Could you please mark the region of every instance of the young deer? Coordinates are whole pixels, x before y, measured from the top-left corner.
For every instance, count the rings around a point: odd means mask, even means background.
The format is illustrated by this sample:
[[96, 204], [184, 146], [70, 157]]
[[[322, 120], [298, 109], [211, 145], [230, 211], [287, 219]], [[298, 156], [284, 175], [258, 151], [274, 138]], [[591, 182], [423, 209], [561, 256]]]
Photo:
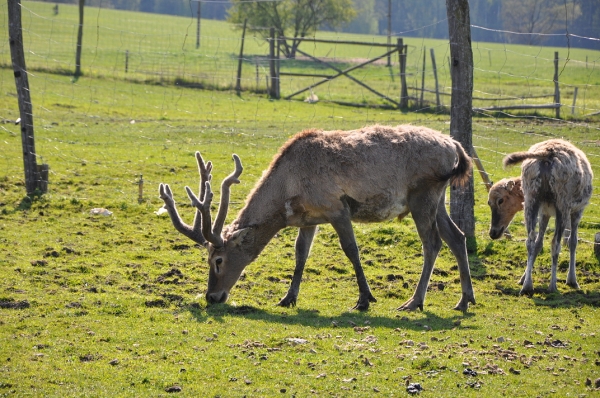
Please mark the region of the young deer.
[[[492, 239], [499, 239], [517, 211], [524, 209], [525, 222], [528, 235], [526, 245], [528, 254], [526, 270], [520, 281], [522, 285], [521, 294], [532, 294], [534, 290], [532, 278], [533, 265], [543, 246], [544, 236], [550, 217], [555, 216], [555, 229], [552, 241], [551, 258], [551, 280], [548, 288], [549, 292], [557, 291], [557, 271], [558, 257], [561, 250], [561, 239], [565, 228], [570, 228], [569, 245], [570, 257], [568, 274], [566, 284], [574, 288], [579, 288], [576, 278], [576, 249], [578, 241], [578, 226], [592, 193], [592, 185], [593, 173], [589, 162], [583, 152], [569, 142], [558, 139], [551, 139], [534, 145], [527, 151], [511, 153], [503, 159], [504, 166], [522, 163], [521, 177], [501, 181], [490, 190], [488, 203], [492, 211], [492, 223], [489, 234]], [[539, 232], [535, 231], [539, 220]]]

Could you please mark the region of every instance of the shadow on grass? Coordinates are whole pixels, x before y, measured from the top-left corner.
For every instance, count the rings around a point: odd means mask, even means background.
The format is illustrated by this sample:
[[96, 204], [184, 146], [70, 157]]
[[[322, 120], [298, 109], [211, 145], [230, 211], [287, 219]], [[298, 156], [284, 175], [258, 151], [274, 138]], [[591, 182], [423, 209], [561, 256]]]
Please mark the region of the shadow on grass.
[[[600, 292], [596, 291], [572, 290], [565, 293], [549, 293], [545, 285], [533, 289], [535, 290], [531, 297], [525, 296], [521, 297], [522, 300], [531, 299], [536, 305], [554, 308], [563, 308], [580, 307], [585, 305], [589, 305], [595, 307], [600, 307]], [[520, 297], [520, 286], [512, 287], [504, 286], [497, 282], [496, 289], [508, 296]]]
[[223, 323], [225, 317], [243, 317], [249, 320], [256, 320], [279, 324], [308, 326], [318, 328], [358, 328], [367, 326], [372, 327], [421, 331], [428, 330], [449, 330], [458, 326], [462, 319], [473, 317], [475, 314], [471, 312], [467, 313], [456, 312], [447, 317], [442, 317], [428, 311], [422, 311], [423, 317], [416, 319], [408, 319], [407, 313], [399, 312], [394, 316], [373, 316], [368, 312], [348, 311], [335, 316], [326, 316], [320, 315], [318, 310], [291, 309], [292, 314], [288, 313], [276, 313], [249, 305], [235, 306], [227, 304], [218, 304], [205, 307], [196, 303], [183, 307], [188, 309], [198, 322], [205, 322], [208, 318]]

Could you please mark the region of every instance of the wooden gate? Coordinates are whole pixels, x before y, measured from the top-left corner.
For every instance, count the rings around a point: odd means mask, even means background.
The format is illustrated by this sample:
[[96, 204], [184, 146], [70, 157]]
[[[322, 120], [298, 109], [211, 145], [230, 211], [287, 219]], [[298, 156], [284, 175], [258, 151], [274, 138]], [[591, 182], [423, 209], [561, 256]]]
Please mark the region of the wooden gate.
[[[297, 48], [296, 52], [308, 58], [333, 70], [336, 73], [328, 74], [321, 74], [280, 72], [280, 59], [279, 46], [282, 41], [293, 40], [298, 40], [298, 38], [284, 37], [275, 38], [272, 29], [270, 41], [270, 77], [271, 84], [269, 90], [269, 95], [273, 98], [280, 99], [280, 80], [282, 76], [311, 77], [319, 77], [323, 79], [284, 97], [284, 99], [289, 99], [339, 77], [344, 76], [349, 79], [399, 108], [406, 108], [408, 104], [408, 92], [405, 73], [406, 69], [406, 60], [407, 46], [403, 44], [403, 39], [398, 37], [396, 45], [380, 43], [348, 41], [327, 40], [311, 38], [302, 38], [300, 42], [354, 45], [385, 48], [387, 51], [380, 55], [366, 61], [343, 70], [332, 64], [332, 63], [311, 55]], [[399, 74], [400, 72], [401, 89], [399, 95], [399, 100], [392, 99], [376, 90], [365, 83], [353, 77], [348, 73], [370, 64], [385, 57], [388, 57], [397, 52], [398, 53], [400, 62]]]

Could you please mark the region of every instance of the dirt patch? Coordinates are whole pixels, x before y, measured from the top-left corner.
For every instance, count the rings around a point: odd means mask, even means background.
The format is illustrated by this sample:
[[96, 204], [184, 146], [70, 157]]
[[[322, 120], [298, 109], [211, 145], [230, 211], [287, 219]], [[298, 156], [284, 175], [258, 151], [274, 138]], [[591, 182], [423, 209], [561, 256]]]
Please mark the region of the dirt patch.
[[30, 304], [27, 300], [17, 301], [11, 298], [0, 298], [0, 308], [3, 309], [22, 309], [29, 308]]
[[178, 269], [176, 268], [172, 268], [172, 269], [165, 273], [159, 276], [156, 280], [158, 283], [169, 284], [176, 284], [181, 283], [181, 279], [185, 278], [184, 277], [183, 273]]

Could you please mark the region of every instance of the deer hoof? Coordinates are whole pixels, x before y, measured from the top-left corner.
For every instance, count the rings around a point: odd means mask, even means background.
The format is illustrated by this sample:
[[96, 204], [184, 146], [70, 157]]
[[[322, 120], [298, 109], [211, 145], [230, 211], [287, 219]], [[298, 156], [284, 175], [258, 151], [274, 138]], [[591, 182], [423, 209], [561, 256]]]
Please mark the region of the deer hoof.
[[415, 311], [418, 309], [423, 310], [423, 304], [421, 301], [417, 300], [413, 297], [410, 299], [398, 308], [396, 309], [399, 311]]
[[352, 309], [358, 310], [360, 311], [364, 311], [368, 310], [371, 301], [372, 302], [377, 302], [377, 301], [370, 292], [366, 295], [361, 295], [357, 303]]
[[531, 284], [524, 284], [522, 289], [520, 291], [520, 295], [526, 295], [530, 297], [532, 296], [534, 292], [533, 285]]
[[573, 282], [567, 281], [567, 285], [572, 288], [575, 289], [579, 290], [581, 289], [579, 285], [576, 281]]
[[296, 297], [289, 297], [287, 296], [280, 300], [280, 301], [277, 305], [277, 306], [289, 308], [290, 307], [295, 307], [296, 305]]

